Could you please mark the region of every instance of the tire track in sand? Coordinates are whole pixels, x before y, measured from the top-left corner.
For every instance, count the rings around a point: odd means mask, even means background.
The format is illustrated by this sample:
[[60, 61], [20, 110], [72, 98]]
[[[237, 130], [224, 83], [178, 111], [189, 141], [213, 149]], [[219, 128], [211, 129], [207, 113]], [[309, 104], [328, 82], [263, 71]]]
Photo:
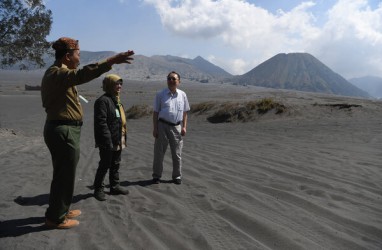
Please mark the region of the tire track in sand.
[[[178, 193], [182, 195], [182, 201], [193, 219], [192, 223], [206, 240], [211, 249], [225, 249], [229, 250], [240, 249], [246, 249], [246, 247], [242, 245], [242, 240], [233, 236], [232, 229], [228, 223], [217, 214], [211, 206], [210, 202], [206, 198], [206, 197], [202, 192], [202, 190], [198, 189], [196, 183], [191, 183], [189, 184], [182, 184], [182, 188], [181, 186], [175, 188]], [[267, 249], [266, 247], [262, 246], [261, 249]]]

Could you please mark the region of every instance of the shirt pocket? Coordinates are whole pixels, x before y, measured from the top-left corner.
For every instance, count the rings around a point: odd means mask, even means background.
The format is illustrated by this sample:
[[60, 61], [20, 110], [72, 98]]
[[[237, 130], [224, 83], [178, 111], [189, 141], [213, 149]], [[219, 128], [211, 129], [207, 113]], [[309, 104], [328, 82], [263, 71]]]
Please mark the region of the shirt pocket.
[[177, 109], [180, 113], [181, 112], [184, 110], [184, 101], [182, 100], [178, 100], [177, 103]]

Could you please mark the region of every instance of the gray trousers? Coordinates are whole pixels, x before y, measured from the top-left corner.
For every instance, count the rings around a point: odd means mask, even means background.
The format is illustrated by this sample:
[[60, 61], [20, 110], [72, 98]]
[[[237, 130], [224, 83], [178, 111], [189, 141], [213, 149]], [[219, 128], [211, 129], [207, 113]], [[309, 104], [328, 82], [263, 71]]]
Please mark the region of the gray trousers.
[[181, 134], [181, 125], [176, 126], [172, 126], [159, 121], [158, 124], [158, 136], [155, 140], [154, 149], [153, 174], [153, 178], [161, 178], [163, 170], [163, 162], [164, 156], [166, 152], [168, 144], [170, 144], [170, 148], [171, 150], [173, 167], [172, 174], [172, 179], [181, 178], [182, 174], [181, 173], [182, 164], [181, 160], [181, 156], [183, 145], [183, 140]]

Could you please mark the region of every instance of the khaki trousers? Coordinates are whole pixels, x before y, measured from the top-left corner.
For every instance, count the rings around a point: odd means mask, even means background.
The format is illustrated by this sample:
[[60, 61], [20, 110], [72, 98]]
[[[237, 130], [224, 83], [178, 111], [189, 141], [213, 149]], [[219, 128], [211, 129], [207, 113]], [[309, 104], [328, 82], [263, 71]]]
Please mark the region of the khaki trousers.
[[155, 140], [154, 149], [153, 174], [153, 178], [161, 178], [163, 170], [163, 160], [169, 143], [171, 151], [173, 168], [172, 173], [172, 179], [181, 178], [182, 174], [181, 173], [182, 165], [181, 156], [183, 145], [183, 140], [181, 134], [181, 125], [176, 126], [172, 126], [159, 121], [158, 122], [158, 136]]

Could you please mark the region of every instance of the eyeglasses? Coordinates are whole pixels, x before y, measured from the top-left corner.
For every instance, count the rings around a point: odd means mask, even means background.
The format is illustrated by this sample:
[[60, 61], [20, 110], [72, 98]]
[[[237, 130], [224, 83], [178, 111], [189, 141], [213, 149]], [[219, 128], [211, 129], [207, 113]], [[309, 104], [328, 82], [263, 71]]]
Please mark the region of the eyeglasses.
[[170, 80], [175, 81], [179, 79], [175, 77], [167, 77], [167, 80], [170, 81]]

